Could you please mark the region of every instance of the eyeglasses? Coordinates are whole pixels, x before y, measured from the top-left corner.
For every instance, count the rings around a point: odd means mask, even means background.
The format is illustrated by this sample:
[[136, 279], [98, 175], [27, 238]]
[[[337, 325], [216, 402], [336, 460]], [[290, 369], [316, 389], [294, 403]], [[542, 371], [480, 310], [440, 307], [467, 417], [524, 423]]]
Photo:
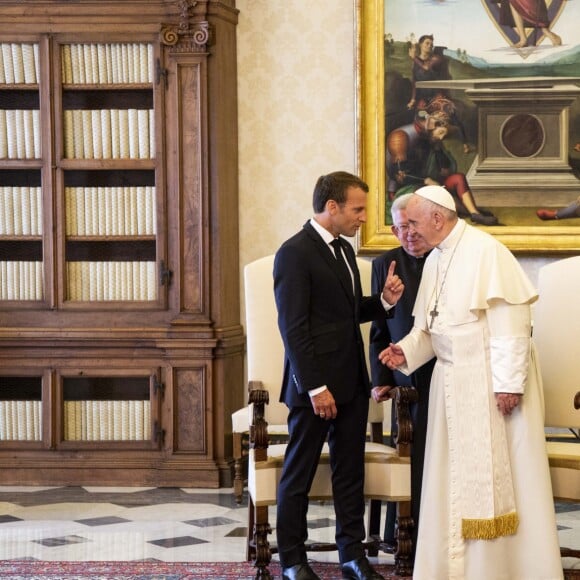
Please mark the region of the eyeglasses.
[[410, 227], [408, 224], [402, 224], [400, 225], [396, 225], [394, 226], [398, 231], [403, 232], [403, 233], [408, 231]]

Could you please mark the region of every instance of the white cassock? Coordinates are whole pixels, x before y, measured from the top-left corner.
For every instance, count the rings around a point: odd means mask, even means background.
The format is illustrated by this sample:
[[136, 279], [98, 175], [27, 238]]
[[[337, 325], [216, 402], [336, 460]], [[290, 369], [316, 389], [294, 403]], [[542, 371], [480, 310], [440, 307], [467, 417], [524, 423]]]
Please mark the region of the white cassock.
[[[537, 294], [513, 255], [491, 236], [459, 220], [452, 233], [428, 256], [414, 309], [415, 327], [399, 344], [407, 357], [402, 372], [411, 373], [435, 355], [437, 360], [431, 383], [427, 438], [417, 548], [413, 578], [420, 580], [555, 580], [563, 577], [544, 433], [542, 384], [530, 336], [530, 306], [537, 298]], [[524, 394], [518, 407], [505, 418], [496, 407], [495, 392]]]

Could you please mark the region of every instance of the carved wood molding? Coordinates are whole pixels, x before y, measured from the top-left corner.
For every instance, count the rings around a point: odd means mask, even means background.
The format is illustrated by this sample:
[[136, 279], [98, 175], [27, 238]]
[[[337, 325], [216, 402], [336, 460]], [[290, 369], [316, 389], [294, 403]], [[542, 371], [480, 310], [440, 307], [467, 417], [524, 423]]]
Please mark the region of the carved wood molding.
[[212, 39], [212, 28], [207, 20], [197, 21], [192, 21], [192, 11], [198, 4], [198, 0], [176, 0], [179, 16], [179, 20], [177, 24], [165, 25], [162, 27], [160, 37], [163, 44], [171, 46], [173, 51], [196, 52], [202, 52], [206, 50], [208, 45]]

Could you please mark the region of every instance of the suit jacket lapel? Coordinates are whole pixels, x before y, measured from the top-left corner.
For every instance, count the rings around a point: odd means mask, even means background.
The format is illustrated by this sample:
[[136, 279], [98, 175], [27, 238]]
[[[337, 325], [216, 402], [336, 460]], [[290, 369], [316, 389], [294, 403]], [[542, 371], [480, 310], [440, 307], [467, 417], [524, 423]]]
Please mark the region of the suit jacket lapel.
[[[348, 286], [347, 283], [340, 274], [339, 267], [332, 251], [308, 221], [304, 226], [305, 230], [316, 245], [316, 247], [324, 261], [328, 264], [338, 278], [343, 289], [351, 301], [354, 299], [352, 285]], [[357, 282], [356, 284], [357, 275], [356, 262], [353, 268], [352, 258], [347, 248], [345, 248], [346, 244], [342, 243], [343, 252], [353, 273], [355, 276], [355, 282], [354, 287], [357, 288]]]

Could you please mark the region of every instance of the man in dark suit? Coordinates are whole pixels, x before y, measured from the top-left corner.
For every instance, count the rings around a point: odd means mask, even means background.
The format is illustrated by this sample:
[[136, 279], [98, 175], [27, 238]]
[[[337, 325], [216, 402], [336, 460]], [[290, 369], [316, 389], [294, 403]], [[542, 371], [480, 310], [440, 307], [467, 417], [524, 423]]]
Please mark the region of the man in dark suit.
[[368, 186], [357, 177], [345, 172], [335, 172], [318, 178], [313, 195], [314, 217], [305, 224], [302, 230], [284, 243], [277, 252], [274, 265], [274, 285], [279, 327], [285, 348], [284, 372], [281, 399], [289, 408], [288, 424], [289, 440], [278, 491], [277, 510], [277, 542], [284, 580], [310, 580], [318, 578], [308, 564], [306, 554], [308, 495], [324, 442], [328, 438], [333, 473], [332, 482], [336, 521], [336, 537], [343, 577], [361, 580], [379, 580], [383, 577], [372, 568], [364, 553], [364, 450], [370, 389], [360, 324], [384, 316], [386, 310], [396, 303], [403, 292], [403, 285], [391, 266], [380, 294], [363, 298], [359, 273], [353, 249], [341, 236], [353, 236], [366, 219], [366, 201]]
[[[410, 404], [410, 409], [413, 428], [413, 441], [411, 455], [411, 511], [414, 522], [412, 535], [414, 556], [416, 544], [426, 436], [430, 381], [435, 361], [434, 358], [408, 377], [399, 371], [393, 371], [381, 363], [378, 356], [381, 351], [408, 334], [413, 325], [413, 308], [421, 277], [424, 262], [431, 248], [415, 231], [410, 232], [405, 208], [412, 194], [404, 194], [394, 200], [391, 210], [393, 224], [391, 230], [400, 243], [400, 247], [388, 251], [375, 259], [372, 266], [372, 291], [382, 288], [392, 263], [396, 261], [397, 271], [405, 286], [405, 291], [395, 307], [379, 320], [372, 321], [370, 335], [370, 358], [373, 389], [372, 396], [378, 402], [388, 400], [390, 388], [397, 386], [412, 386], [417, 389], [419, 396], [418, 402]], [[388, 501], [384, 535], [384, 541], [388, 552], [394, 552], [396, 548], [395, 530], [396, 504]], [[391, 444], [394, 444], [397, 428], [394, 411], [391, 416]]]

